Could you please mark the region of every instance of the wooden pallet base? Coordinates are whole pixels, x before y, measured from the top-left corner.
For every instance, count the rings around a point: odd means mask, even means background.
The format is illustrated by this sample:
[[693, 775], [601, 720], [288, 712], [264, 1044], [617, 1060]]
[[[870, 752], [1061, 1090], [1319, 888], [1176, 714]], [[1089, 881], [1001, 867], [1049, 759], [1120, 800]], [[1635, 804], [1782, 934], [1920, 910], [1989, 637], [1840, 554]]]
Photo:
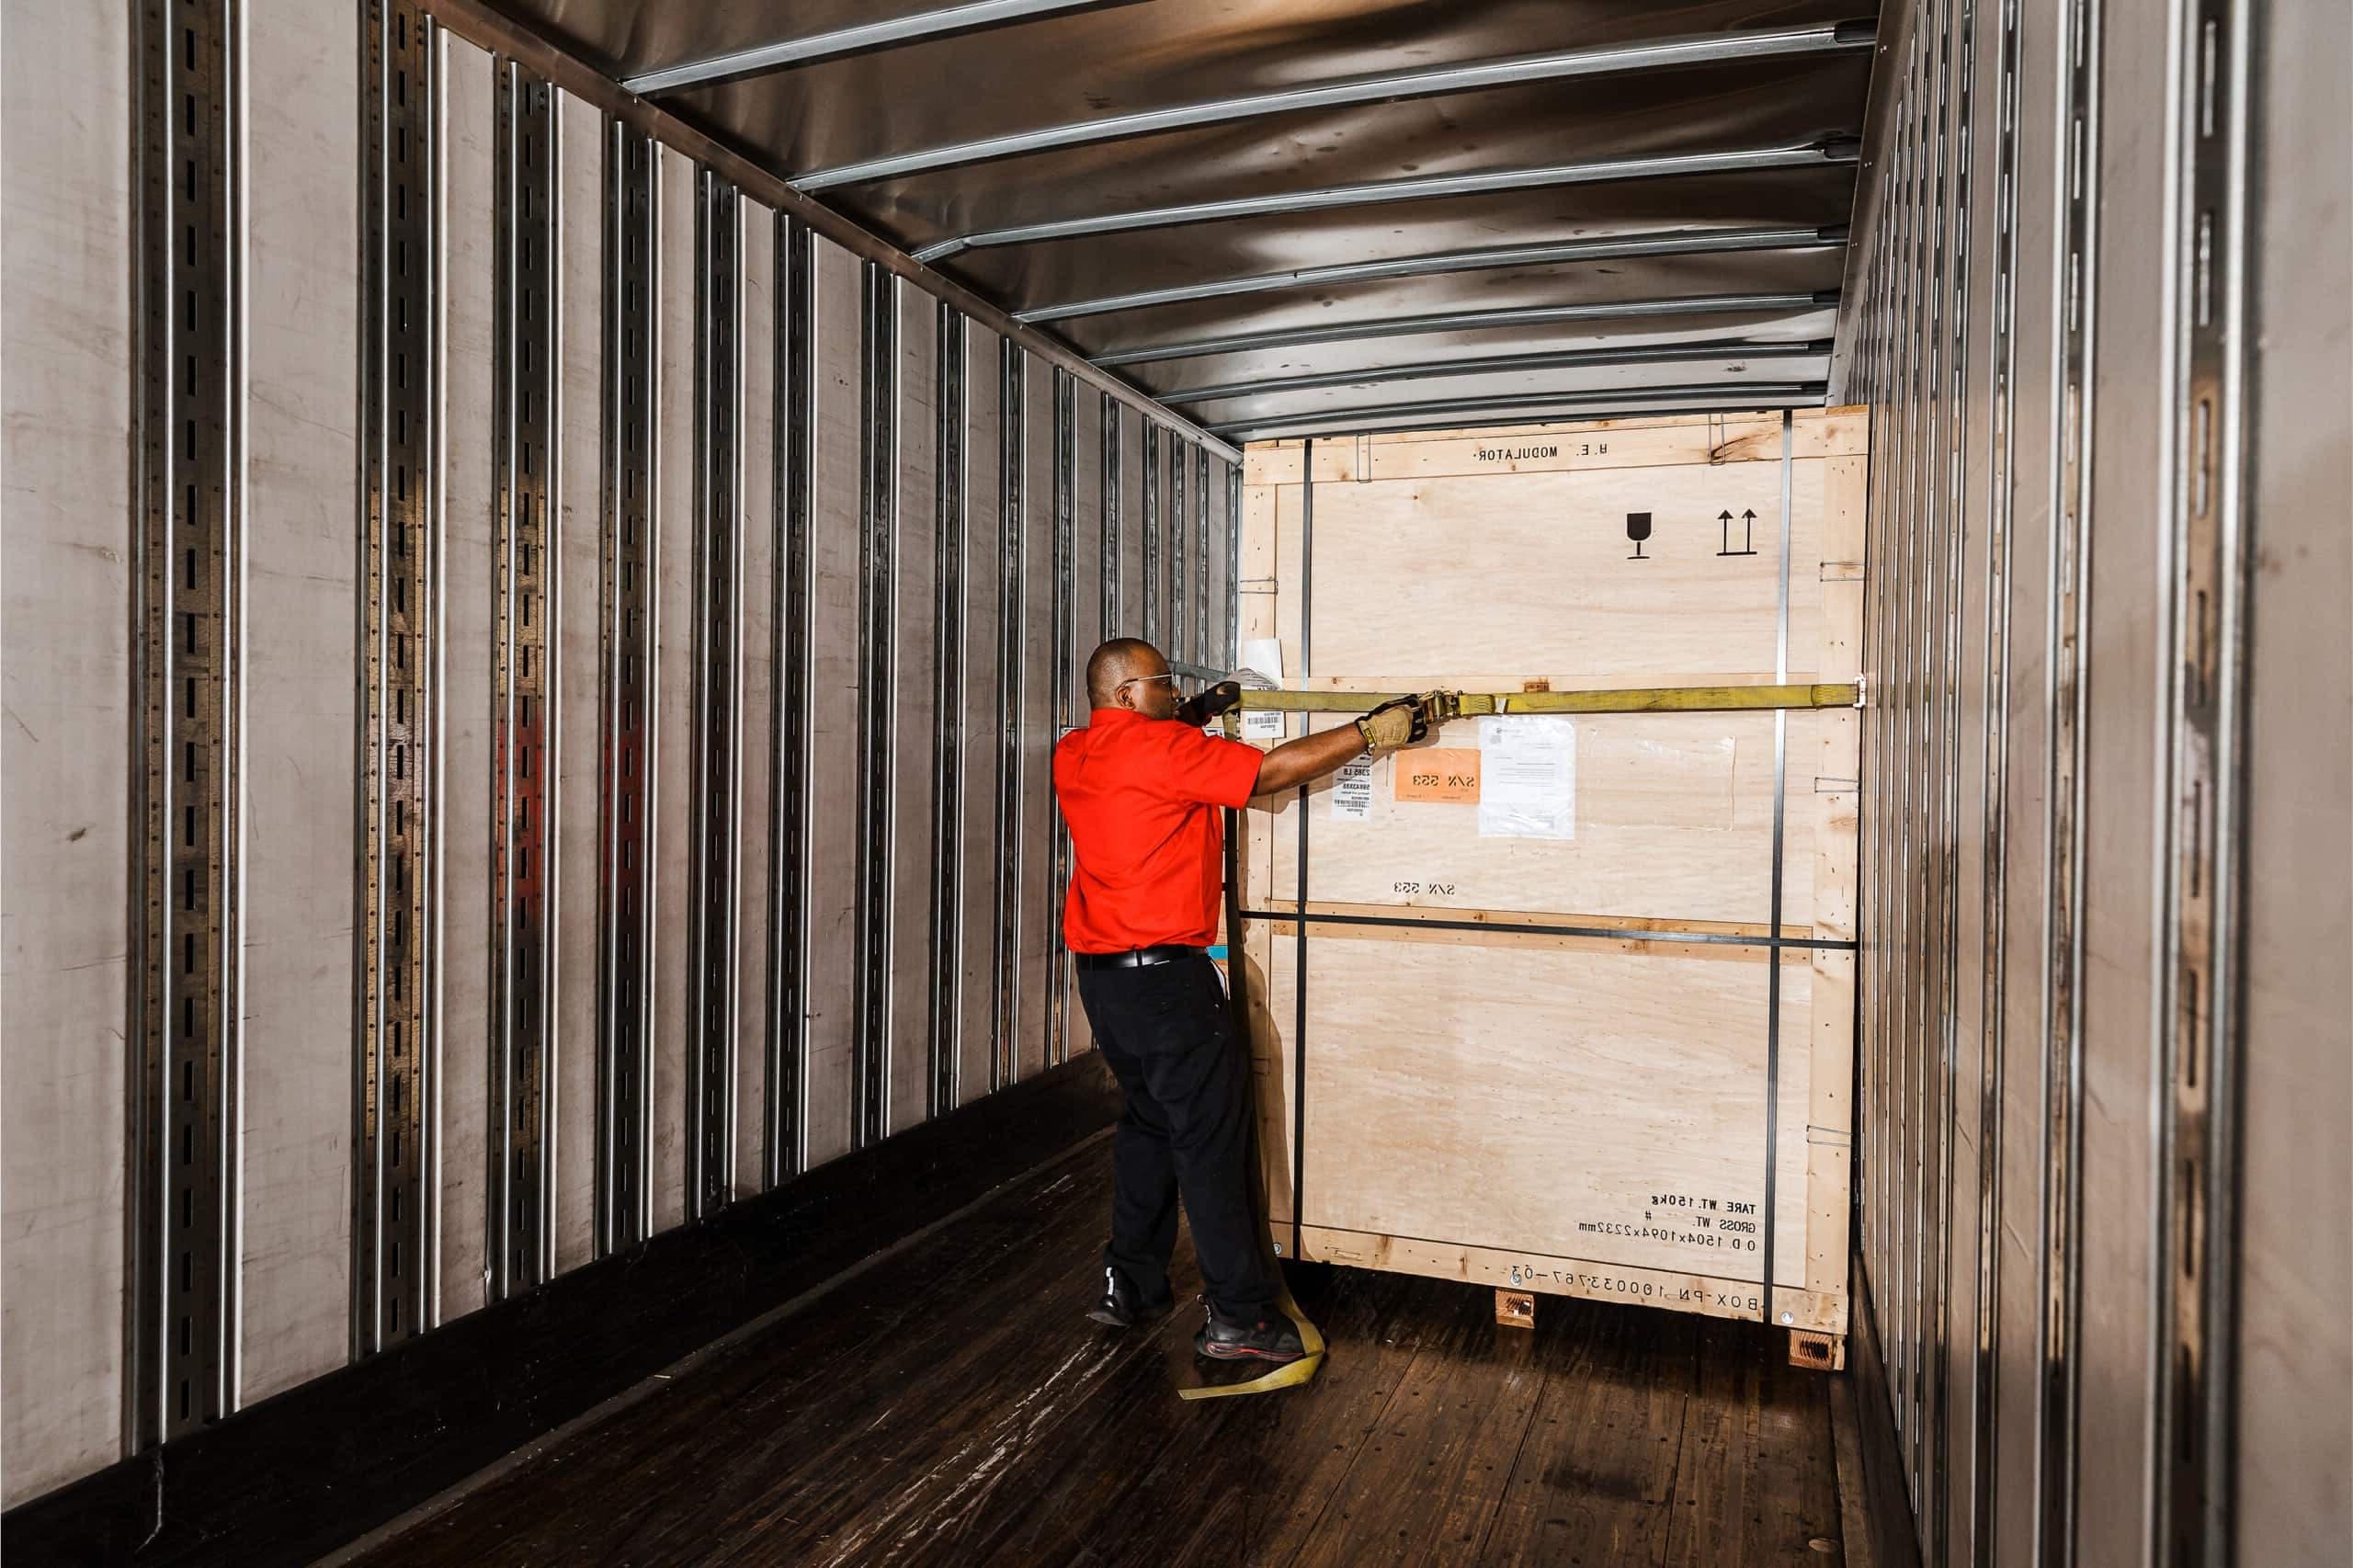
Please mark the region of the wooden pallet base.
[[1499, 1325], [1533, 1329], [1534, 1324], [1535, 1299], [1533, 1292], [1499, 1289], [1495, 1290], [1495, 1318]]

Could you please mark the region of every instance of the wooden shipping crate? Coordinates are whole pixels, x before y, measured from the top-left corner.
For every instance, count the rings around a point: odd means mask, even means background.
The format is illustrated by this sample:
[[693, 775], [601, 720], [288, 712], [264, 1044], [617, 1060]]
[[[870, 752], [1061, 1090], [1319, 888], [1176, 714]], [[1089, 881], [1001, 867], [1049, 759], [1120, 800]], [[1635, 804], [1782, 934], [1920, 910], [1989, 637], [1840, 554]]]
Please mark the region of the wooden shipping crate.
[[[1816, 1335], [1847, 1330], [1859, 723], [1850, 709], [1460, 720], [1420, 746], [1251, 813], [1241, 855], [1245, 964], [1274, 1239], [1285, 1256], [1782, 1324]], [[1290, 689], [1523, 691], [1853, 681], [1859, 650], [1867, 426], [1860, 410], [1653, 419], [1267, 444], [1248, 452], [1240, 586], [1242, 638], [1279, 643], [1279, 684]], [[1572, 752], [1574, 786], [1533, 816], [1510, 814], [1523, 757], [1504, 726], [1535, 723]], [[1293, 735], [1343, 715], [1262, 716]]]

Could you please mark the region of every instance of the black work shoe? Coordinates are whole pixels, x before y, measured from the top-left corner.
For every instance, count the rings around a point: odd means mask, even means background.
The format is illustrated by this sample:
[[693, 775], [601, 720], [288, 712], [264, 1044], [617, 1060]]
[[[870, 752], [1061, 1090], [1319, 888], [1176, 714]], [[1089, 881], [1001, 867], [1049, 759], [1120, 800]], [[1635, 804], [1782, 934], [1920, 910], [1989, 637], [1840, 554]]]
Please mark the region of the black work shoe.
[[1280, 1364], [1297, 1360], [1306, 1353], [1295, 1324], [1281, 1315], [1259, 1317], [1251, 1322], [1229, 1318], [1213, 1307], [1209, 1307], [1203, 1327], [1195, 1337], [1196, 1353], [1204, 1358], [1223, 1360], [1258, 1359]]
[[1086, 1315], [1095, 1322], [1116, 1328], [1126, 1328], [1164, 1316], [1173, 1305], [1173, 1297], [1165, 1292], [1153, 1301], [1143, 1300], [1127, 1279], [1112, 1267], [1104, 1267], [1104, 1288], [1101, 1296]]

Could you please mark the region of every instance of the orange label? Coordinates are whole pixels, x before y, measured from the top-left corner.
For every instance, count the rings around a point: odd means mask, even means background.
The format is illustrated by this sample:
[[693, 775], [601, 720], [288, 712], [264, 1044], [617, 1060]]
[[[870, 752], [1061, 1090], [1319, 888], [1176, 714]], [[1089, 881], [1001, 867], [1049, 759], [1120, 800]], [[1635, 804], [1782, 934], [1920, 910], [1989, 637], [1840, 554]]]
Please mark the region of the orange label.
[[1401, 802], [1475, 804], [1480, 797], [1480, 753], [1477, 748], [1429, 748], [1401, 751], [1394, 757], [1394, 799]]

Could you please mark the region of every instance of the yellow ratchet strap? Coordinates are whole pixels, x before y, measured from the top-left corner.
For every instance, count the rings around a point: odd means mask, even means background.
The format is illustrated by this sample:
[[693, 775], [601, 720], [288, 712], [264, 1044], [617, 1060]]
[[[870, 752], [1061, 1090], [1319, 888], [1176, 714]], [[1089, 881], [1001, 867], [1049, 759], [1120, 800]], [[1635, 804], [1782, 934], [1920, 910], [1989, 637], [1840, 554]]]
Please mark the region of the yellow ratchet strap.
[[[1793, 709], [1854, 708], [1863, 705], [1859, 683], [1783, 684], [1493, 693], [1447, 693], [1443, 710], [1431, 716], [1436, 721], [1490, 715], [1654, 712], [1704, 712]], [[1361, 712], [1392, 699], [1419, 695], [1409, 692], [1245, 690], [1240, 694], [1243, 710], [1304, 712]]]

